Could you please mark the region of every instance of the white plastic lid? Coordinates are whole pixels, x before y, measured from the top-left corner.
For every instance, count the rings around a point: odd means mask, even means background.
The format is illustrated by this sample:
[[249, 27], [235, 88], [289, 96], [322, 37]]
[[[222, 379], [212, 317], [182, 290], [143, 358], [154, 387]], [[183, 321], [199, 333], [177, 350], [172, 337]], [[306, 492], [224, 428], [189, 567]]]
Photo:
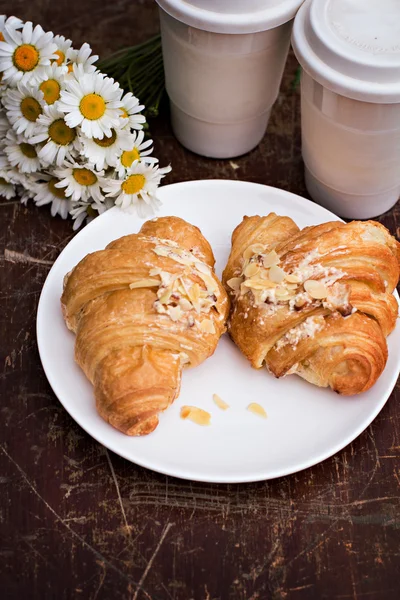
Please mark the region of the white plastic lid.
[[159, 6], [170, 15], [180, 21], [190, 26], [215, 33], [236, 34], [254, 33], [271, 29], [293, 19], [298, 9], [305, 0], [168, 0], [156, 0]]
[[297, 14], [293, 28], [292, 43], [296, 55], [303, 68], [317, 81], [332, 91], [350, 98], [373, 103], [393, 103], [400, 102], [400, 0], [307, 0]]

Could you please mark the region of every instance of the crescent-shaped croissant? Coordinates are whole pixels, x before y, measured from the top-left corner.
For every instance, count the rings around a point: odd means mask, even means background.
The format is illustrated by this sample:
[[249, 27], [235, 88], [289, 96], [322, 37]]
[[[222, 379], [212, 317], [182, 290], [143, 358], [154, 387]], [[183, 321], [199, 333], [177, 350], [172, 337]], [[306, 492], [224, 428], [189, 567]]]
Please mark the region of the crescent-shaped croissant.
[[254, 367], [259, 369], [264, 364], [271, 373], [278, 377], [296, 373], [313, 384], [331, 388], [341, 394], [352, 395], [365, 391], [375, 383], [385, 367], [387, 356], [386, 338], [395, 326], [399, 305], [392, 294], [399, 280], [400, 245], [381, 224], [372, 221], [351, 223], [331, 222], [300, 230], [291, 219], [272, 213], [265, 217], [245, 217], [232, 234], [232, 250], [223, 275], [223, 281], [232, 298], [232, 309], [228, 326], [232, 338]]
[[104, 419], [116, 428], [129, 435], [146, 435], [157, 427], [159, 413], [167, 409], [179, 393], [182, 369], [198, 365], [213, 353], [223, 332], [228, 312], [228, 296], [213, 271], [214, 257], [210, 246], [198, 228], [177, 217], [164, 217], [145, 222], [139, 233], [126, 236], [112, 242], [103, 250], [87, 255], [65, 278], [61, 301], [64, 317], [68, 327], [76, 334], [75, 359], [94, 386], [97, 410]]

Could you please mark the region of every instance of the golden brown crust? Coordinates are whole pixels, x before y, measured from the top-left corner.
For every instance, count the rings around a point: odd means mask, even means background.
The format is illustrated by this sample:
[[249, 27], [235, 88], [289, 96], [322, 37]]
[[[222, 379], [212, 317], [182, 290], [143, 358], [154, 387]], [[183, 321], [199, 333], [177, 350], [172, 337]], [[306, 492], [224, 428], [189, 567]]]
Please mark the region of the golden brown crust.
[[[146, 222], [139, 233], [123, 237], [110, 243], [106, 249], [87, 255], [66, 277], [61, 302], [66, 323], [76, 334], [75, 359], [93, 384], [98, 412], [107, 422], [128, 435], [144, 435], [154, 430], [158, 423], [158, 414], [167, 408], [179, 394], [182, 367], [197, 366], [213, 353], [220, 337], [224, 333], [229, 304], [226, 292], [212, 270], [214, 259], [210, 246], [197, 228], [176, 217], [166, 217]], [[184, 294], [186, 289], [191, 296], [194, 288], [198, 291], [191, 306]], [[174, 297], [163, 300], [163, 295], [170, 287]], [[178, 308], [184, 300], [184, 310]], [[168, 288], [165, 280], [173, 282]]]
[[[317, 385], [328, 386], [342, 394], [351, 395], [367, 390], [375, 383], [383, 370], [387, 359], [386, 336], [394, 329], [399, 306], [392, 293], [399, 280], [400, 245], [382, 225], [373, 221], [344, 223], [332, 222], [300, 230], [290, 219], [271, 214], [266, 217], [245, 217], [232, 236], [232, 250], [222, 279], [233, 299], [229, 324], [230, 336], [256, 369], [264, 364], [277, 378], [293, 372]], [[291, 300], [279, 301], [272, 293], [265, 298], [265, 293], [250, 289], [244, 270], [248, 262], [249, 251], [255, 244], [263, 246], [262, 256], [252, 256], [250, 260], [258, 266], [252, 270], [261, 269], [253, 278], [262, 290], [263, 280], [269, 278], [268, 270], [263, 267], [265, 256], [273, 250], [279, 270], [283, 269], [285, 278], [282, 284], [268, 283], [268, 286], [287, 285], [286, 274], [300, 277], [300, 282], [288, 290]], [[316, 300], [305, 291], [304, 284], [309, 278], [328, 289], [328, 297]], [[233, 291], [232, 284], [240, 287]]]

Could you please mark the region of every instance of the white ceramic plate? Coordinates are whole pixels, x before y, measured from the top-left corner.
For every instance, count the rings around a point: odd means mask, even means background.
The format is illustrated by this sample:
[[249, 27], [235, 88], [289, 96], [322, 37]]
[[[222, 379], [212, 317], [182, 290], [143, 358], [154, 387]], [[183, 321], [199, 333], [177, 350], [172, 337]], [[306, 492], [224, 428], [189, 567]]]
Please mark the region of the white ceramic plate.
[[[50, 271], [40, 298], [37, 319], [37, 335], [41, 360], [49, 382], [62, 404], [79, 425], [104, 446], [133, 462], [156, 471], [182, 478], [210, 482], [245, 482], [269, 479], [293, 473], [320, 462], [340, 450], [357, 437], [372, 421], [383, 407], [395, 384], [399, 372], [400, 354], [394, 349], [400, 347], [400, 326], [389, 338], [389, 360], [382, 376], [370, 391], [355, 397], [341, 397], [329, 390], [316, 387], [293, 375], [278, 381], [264, 370], [255, 371], [226, 335], [222, 338], [214, 355], [199, 367], [184, 372], [180, 398], [161, 416], [158, 429], [147, 437], [131, 438], [119, 432], [103, 421], [96, 412], [92, 387], [74, 361], [74, 336], [65, 326], [60, 310], [63, 276], [88, 253], [103, 248], [112, 240], [140, 229], [142, 221], [115, 208], [98, 218], [82, 230], [65, 248]], [[239, 181], [209, 180], [174, 184], [160, 188], [160, 198], [164, 202], [159, 215], [177, 215], [199, 226], [213, 247], [217, 261], [217, 271], [220, 276], [229, 254], [231, 232], [244, 215], [266, 215], [271, 211], [292, 217], [300, 227], [339, 219], [335, 215], [305, 199], [278, 189]], [[196, 405], [212, 413], [212, 425], [204, 428], [179, 417], [180, 407], [185, 404]], [[245, 410], [249, 403], [255, 401], [265, 407], [269, 418], [265, 420]], [[229, 410], [221, 411], [212, 400], [214, 392], [231, 405]]]

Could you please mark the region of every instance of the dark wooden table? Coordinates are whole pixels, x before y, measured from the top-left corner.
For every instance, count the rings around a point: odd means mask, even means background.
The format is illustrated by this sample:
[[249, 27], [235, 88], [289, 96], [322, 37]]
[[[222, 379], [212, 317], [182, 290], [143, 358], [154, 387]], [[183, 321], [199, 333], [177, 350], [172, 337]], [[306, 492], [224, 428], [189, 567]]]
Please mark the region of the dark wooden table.
[[[249, 485], [208, 485], [187, 482], [149, 472], [107, 451], [82, 431], [62, 408], [46, 380], [38, 356], [34, 321], [41, 287], [54, 260], [73, 236], [71, 223], [50, 216], [49, 211], [1, 199], [1, 345], [2, 359], [0, 421], [0, 597], [9, 599], [200, 600], [312, 599], [394, 600], [400, 598], [400, 502], [400, 412], [395, 404], [400, 398], [399, 384], [375, 422], [346, 449], [318, 466], [286, 478]], [[300, 153], [299, 94], [291, 86], [297, 65], [291, 55], [287, 66], [281, 94], [273, 112], [268, 134], [256, 151], [234, 161], [206, 160], [183, 149], [173, 137], [165, 114], [151, 124], [160, 164], [173, 163], [168, 182], [207, 178], [230, 178], [269, 184], [306, 196]], [[87, 40], [102, 57], [119, 47], [143, 41], [159, 30], [156, 6], [151, 0], [116, 0], [110, 2], [67, 0], [48, 1], [2, 0], [1, 11], [32, 20], [73, 39], [76, 46]], [[399, 210], [398, 206], [379, 219], [399, 236]]]

